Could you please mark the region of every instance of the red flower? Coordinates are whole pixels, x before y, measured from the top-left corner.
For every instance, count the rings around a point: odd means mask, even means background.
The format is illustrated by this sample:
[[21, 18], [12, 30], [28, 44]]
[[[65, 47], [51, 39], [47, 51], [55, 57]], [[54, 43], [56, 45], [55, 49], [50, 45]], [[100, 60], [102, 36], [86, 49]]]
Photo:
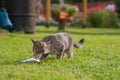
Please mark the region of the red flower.
[[95, 6], [93, 6], [87, 9], [87, 13], [92, 12], [94, 12], [99, 11], [103, 8], [99, 5]]

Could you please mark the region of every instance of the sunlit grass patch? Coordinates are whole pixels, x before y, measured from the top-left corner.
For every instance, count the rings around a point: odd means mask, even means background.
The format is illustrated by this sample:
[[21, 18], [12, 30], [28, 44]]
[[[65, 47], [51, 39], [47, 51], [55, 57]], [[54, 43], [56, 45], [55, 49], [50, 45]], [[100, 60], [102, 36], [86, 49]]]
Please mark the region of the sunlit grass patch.
[[56, 27], [52, 27], [48, 29], [42, 26], [38, 26], [35, 34], [31, 35], [15, 33], [6, 33], [6, 31], [2, 37], [0, 37], [0, 80], [22, 80], [20, 79], [27, 80], [119, 80], [120, 78], [120, 43], [120, 30], [118, 29], [86, 29], [72, 28], [68, 28], [64, 31], [72, 34], [76, 41], [78, 41], [82, 38], [84, 38], [85, 42], [82, 49], [78, 49], [74, 48], [74, 57], [71, 59], [66, 58], [60, 59], [56, 59], [56, 57], [54, 56], [50, 56], [45, 60], [40, 63], [20, 63], [21, 60], [32, 57], [33, 56], [32, 49], [32, 45], [31, 38], [39, 40], [46, 36], [50, 34], [53, 34], [58, 32]]

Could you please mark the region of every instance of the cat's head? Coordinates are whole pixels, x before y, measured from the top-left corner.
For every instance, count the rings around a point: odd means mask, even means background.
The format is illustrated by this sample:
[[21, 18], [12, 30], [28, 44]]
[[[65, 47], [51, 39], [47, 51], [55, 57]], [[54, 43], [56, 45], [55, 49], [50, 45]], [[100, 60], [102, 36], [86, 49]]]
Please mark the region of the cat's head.
[[42, 41], [39, 41], [31, 39], [31, 40], [33, 44], [33, 50], [35, 58], [40, 58], [43, 54], [47, 54], [49, 52], [48, 47], [46, 43]]

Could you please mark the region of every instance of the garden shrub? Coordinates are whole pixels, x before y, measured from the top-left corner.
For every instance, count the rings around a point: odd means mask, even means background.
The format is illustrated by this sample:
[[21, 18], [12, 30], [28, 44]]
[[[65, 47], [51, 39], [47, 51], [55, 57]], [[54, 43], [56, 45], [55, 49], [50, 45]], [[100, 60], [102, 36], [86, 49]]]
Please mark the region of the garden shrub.
[[116, 8], [116, 10], [119, 14], [120, 16], [120, 0], [115, 0]]
[[119, 18], [118, 20], [117, 13], [115, 12], [111, 12], [113, 11], [109, 12], [109, 18], [108, 16], [109, 20], [108, 18], [109, 24], [109, 26], [113, 26], [115, 28], [120, 27], [119, 22]]
[[103, 10], [95, 12], [92, 12], [88, 13], [88, 26], [95, 27], [101, 27], [105, 28], [110, 27], [118, 27], [118, 20], [116, 12], [108, 11], [103, 9]]

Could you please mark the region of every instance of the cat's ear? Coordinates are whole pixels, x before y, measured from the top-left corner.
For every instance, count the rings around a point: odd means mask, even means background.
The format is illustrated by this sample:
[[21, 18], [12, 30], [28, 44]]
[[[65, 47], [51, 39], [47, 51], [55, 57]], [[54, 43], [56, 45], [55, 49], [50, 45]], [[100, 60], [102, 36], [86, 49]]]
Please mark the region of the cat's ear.
[[32, 43], [35, 43], [36, 41], [37, 40], [31, 39]]

